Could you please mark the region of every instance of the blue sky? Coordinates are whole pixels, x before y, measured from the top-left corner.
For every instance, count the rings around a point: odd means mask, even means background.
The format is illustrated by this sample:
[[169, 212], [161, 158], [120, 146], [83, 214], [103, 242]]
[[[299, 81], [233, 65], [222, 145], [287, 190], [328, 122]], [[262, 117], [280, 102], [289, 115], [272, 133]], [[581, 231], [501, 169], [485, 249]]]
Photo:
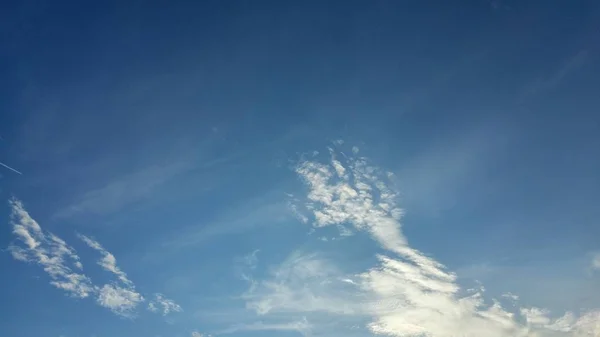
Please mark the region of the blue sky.
[[0, 330], [11, 336], [97, 337], [112, 336], [410, 336], [569, 337], [600, 336], [600, 155], [600, 78], [600, 4], [596, 1], [252, 1], [153, 2], [140, 0], [120, 2], [23, 1], [0, 4], [0, 163], [0, 186], [2, 229], [0, 233]]

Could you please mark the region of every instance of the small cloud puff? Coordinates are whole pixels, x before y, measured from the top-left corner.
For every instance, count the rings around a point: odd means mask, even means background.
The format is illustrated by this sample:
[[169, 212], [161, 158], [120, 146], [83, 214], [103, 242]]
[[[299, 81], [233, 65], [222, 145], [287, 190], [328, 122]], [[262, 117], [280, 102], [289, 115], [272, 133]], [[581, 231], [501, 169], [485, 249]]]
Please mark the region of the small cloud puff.
[[175, 312], [179, 312], [183, 311], [180, 305], [179, 305], [172, 300], [165, 297], [159, 293], [155, 293], [153, 301], [149, 302], [148, 306], [148, 310], [152, 312], [158, 313], [160, 312], [164, 317], [170, 313]]
[[78, 234], [78, 237], [91, 248], [97, 250], [103, 256], [97, 263], [105, 270], [109, 272], [114, 274], [122, 283], [132, 288], [133, 283], [128, 279], [126, 273], [121, 270], [117, 265], [116, 259], [113, 254], [104, 249], [101, 244], [94, 240], [89, 238], [84, 235]]
[[144, 298], [138, 293], [131, 289], [123, 288], [118, 286], [106, 284], [98, 290], [97, 303], [102, 306], [109, 309], [118, 315], [125, 317], [132, 317], [134, 312], [138, 305], [144, 301]]

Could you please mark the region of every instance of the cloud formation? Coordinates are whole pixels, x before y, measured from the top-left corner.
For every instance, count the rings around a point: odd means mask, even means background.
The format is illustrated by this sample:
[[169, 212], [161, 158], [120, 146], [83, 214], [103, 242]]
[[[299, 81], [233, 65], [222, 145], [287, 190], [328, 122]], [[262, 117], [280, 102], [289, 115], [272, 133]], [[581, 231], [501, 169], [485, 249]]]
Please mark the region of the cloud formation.
[[126, 273], [125, 273], [118, 267], [116, 263], [116, 259], [113, 254], [104, 249], [101, 244], [94, 240], [89, 238], [84, 235], [78, 234], [78, 237], [91, 248], [99, 252], [103, 256], [97, 263], [105, 270], [114, 274], [119, 280], [119, 281], [128, 286], [132, 286], [133, 284], [127, 277]]
[[148, 310], [152, 312], [160, 312], [164, 316], [165, 316], [172, 312], [181, 312], [182, 310], [181, 306], [176, 303], [172, 300], [165, 297], [159, 293], [155, 293], [154, 296], [154, 300], [149, 302], [148, 306]]
[[[344, 163], [333, 157], [329, 163], [306, 161], [299, 164], [296, 171], [308, 186], [307, 207], [314, 228], [329, 226], [349, 225], [360, 231], [368, 233], [386, 252], [377, 256], [377, 265], [361, 273], [346, 275], [337, 269], [334, 264], [316, 255], [295, 253], [273, 272], [269, 278], [252, 287], [246, 296], [247, 307], [260, 315], [280, 314], [307, 315], [322, 312], [341, 318], [350, 317], [356, 320], [366, 319], [366, 327], [371, 333], [392, 336], [415, 337], [479, 336], [500, 337], [579, 337], [600, 335], [600, 310], [591, 310], [577, 314], [572, 312], [556, 317], [546, 310], [538, 308], [519, 308], [509, 311], [496, 299], [485, 299], [483, 289], [460, 289], [454, 273], [450, 272], [439, 262], [410, 246], [401, 231], [402, 210], [397, 205], [397, 194], [388, 180], [391, 175], [372, 165], [363, 157], [344, 157]], [[517, 297], [511, 294], [512, 302], [516, 305]]]
[[112, 284], [107, 284], [97, 289], [98, 294], [96, 300], [98, 304], [114, 312], [115, 314], [126, 317], [131, 317], [138, 305], [145, 301], [144, 297], [136, 291], [135, 287], [132, 281], [128, 279], [127, 275], [117, 265], [116, 258], [109, 252], [98, 242], [82, 234], [77, 235], [86, 245], [100, 253], [101, 257], [97, 262], [104, 270], [113, 274], [117, 277], [117, 281]]
[[[13, 231], [18, 241], [10, 245], [8, 249], [16, 260], [39, 264], [50, 277], [52, 285], [67, 292], [68, 295], [78, 298], [94, 297], [97, 304], [110, 310], [121, 317], [134, 317], [137, 306], [145, 301], [144, 297], [136, 291], [134, 283], [128, 278], [126, 273], [119, 268], [115, 257], [98, 242], [84, 235], [78, 234], [78, 236], [86, 245], [100, 253], [101, 257], [97, 262], [103, 269], [115, 275], [116, 279], [112, 284], [95, 285], [89, 277], [82, 273], [83, 265], [74, 249], [59, 237], [51, 233], [44, 232], [40, 226], [25, 209], [21, 201], [12, 198], [9, 203], [11, 210], [11, 223], [13, 227]], [[181, 307], [173, 301], [166, 298], [161, 294], [155, 294], [154, 299], [150, 304], [164, 315], [174, 312], [181, 311]]]
[[302, 314], [315, 313], [352, 314], [359, 313], [361, 304], [351, 293], [348, 283], [341, 279], [342, 273], [331, 263], [317, 254], [309, 254], [297, 251], [292, 254], [279, 266], [271, 271], [270, 278], [253, 285], [243, 297], [246, 301], [246, 307], [260, 315], [284, 313], [297, 313]]
[[83, 267], [78, 256], [73, 248], [60, 238], [51, 233], [44, 232], [38, 224], [25, 209], [21, 201], [13, 198], [8, 202], [11, 209], [10, 219], [13, 231], [21, 245], [13, 243], [8, 248], [14, 258], [20, 261], [39, 264], [49, 276], [52, 285], [67, 292], [71, 296], [78, 298], [85, 298], [95, 293], [95, 289], [90, 279], [82, 273], [74, 271], [74, 269], [81, 270]]

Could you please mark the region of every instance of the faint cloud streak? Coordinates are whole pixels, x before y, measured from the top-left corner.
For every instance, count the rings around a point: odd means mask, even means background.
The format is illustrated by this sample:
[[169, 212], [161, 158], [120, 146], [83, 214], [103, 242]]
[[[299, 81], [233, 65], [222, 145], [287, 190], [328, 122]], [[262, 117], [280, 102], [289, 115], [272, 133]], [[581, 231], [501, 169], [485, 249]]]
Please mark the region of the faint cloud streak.
[[525, 89], [525, 95], [532, 95], [542, 93], [553, 89], [556, 87], [572, 73], [583, 67], [589, 59], [589, 54], [587, 50], [581, 50], [565, 62], [553, 73], [545, 78], [541, 78], [535, 81], [526, 88]]
[[179, 174], [190, 168], [189, 164], [181, 163], [171, 163], [163, 166], [151, 166], [113, 181], [102, 187], [86, 192], [83, 196], [79, 197], [77, 202], [56, 213], [55, 216], [61, 218], [67, 218], [75, 215], [88, 213], [95, 214], [103, 214], [117, 211], [130, 204], [139, 200], [147, 197], [158, 187]]

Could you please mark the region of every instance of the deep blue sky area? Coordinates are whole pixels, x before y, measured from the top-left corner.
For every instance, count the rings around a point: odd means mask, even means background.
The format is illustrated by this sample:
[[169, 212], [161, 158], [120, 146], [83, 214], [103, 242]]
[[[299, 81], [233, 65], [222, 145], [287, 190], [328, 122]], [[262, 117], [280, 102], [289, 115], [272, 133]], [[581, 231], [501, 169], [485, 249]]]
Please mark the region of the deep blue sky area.
[[0, 327], [0, 331], [16, 337], [193, 336], [400, 336], [567, 337], [600, 336], [600, 249], [600, 2], [591, 0], [553, 1], [472, 0], [468, 1], [23, 1], [1, 1], [0, 6], [0, 200]]

